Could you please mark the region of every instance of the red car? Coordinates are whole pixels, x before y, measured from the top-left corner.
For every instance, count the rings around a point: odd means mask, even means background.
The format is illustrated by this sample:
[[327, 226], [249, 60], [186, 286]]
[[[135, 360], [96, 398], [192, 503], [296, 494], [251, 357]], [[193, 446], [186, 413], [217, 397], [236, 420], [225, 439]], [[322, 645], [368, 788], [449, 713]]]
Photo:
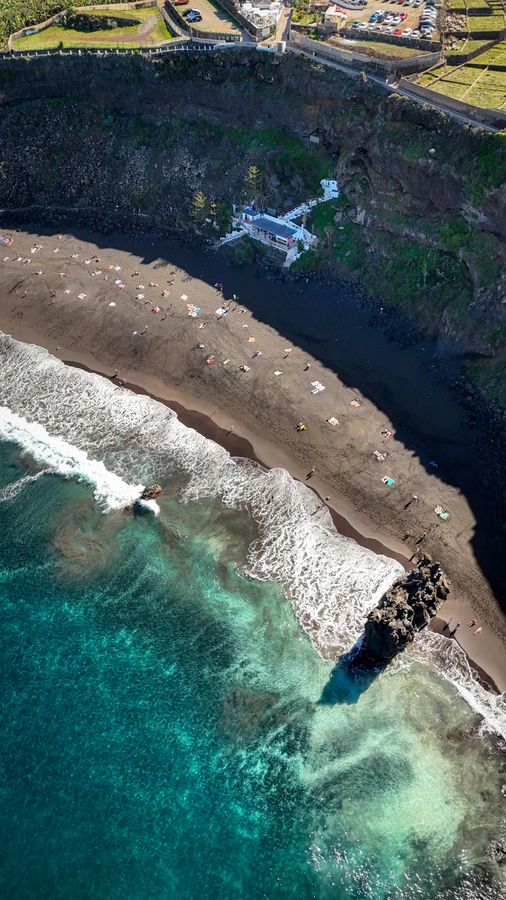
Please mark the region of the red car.
[[189, 0], [173, 0], [174, 5], [176, 6], [180, 6], [188, 4]]
[[407, 17], [408, 14], [405, 12], [401, 12], [399, 15], [402, 21], [404, 21]]
[[401, 29], [397, 29], [392, 32], [393, 35], [398, 36], [402, 35], [402, 31]]

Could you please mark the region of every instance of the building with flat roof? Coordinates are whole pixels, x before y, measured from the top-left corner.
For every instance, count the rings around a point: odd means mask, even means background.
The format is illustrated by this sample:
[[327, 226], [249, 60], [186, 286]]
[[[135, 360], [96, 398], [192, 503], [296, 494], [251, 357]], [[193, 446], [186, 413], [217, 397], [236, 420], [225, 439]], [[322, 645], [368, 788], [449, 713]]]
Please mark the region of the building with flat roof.
[[257, 214], [251, 221], [251, 236], [271, 245], [286, 250], [296, 245], [297, 241], [297, 237], [298, 227], [280, 220], [274, 217], [263, 214]]

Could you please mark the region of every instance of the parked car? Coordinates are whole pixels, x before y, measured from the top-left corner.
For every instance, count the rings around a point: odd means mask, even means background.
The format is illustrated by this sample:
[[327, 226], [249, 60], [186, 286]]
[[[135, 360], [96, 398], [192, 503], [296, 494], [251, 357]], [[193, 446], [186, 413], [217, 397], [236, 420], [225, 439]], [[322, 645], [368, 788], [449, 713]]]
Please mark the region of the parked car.
[[360, 27], [362, 23], [361, 23], [358, 21], [354, 21], [351, 27], [355, 29], [359, 28]]
[[385, 26], [387, 27], [384, 27], [384, 32], [382, 33], [388, 34], [392, 34], [393, 32], [393, 27], [389, 26]]
[[407, 17], [407, 12], [401, 12], [399, 17], [401, 21], [404, 21]]
[[188, 0], [173, 0], [175, 6], [180, 6], [185, 5], [190, 1]]
[[198, 10], [191, 8], [187, 10], [186, 10], [181, 14], [186, 18], [193, 13], [195, 13], [200, 14]]
[[408, 37], [412, 35], [412, 29], [408, 27], [409, 28], [404, 29], [403, 34], [404, 36]]
[[414, 2], [413, 6], [416, 8], [417, 8], [422, 4], [422, 0], [414, 0]]
[[202, 17], [200, 13], [191, 13], [187, 18], [187, 22], [192, 23], [196, 23], [202, 21]]
[[402, 34], [402, 30], [400, 29], [397, 29], [393, 30], [392, 34], [396, 36], [401, 36]]
[[421, 32], [417, 29], [416, 29], [412, 31], [411, 37], [414, 38], [419, 39], [421, 35]]

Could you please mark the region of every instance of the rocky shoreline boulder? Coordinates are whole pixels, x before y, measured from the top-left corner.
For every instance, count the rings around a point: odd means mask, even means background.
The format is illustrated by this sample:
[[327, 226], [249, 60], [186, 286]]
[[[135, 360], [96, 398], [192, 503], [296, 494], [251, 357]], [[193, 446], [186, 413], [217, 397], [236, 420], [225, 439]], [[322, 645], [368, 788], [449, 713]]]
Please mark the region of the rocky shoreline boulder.
[[371, 611], [366, 620], [362, 645], [354, 663], [358, 665], [372, 665], [388, 662], [414, 640], [416, 633], [429, 624], [430, 620], [436, 615], [449, 594], [450, 584], [439, 563], [433, 561], [429, 555], [423, 555], [417, 567], [400, 579], [383, 595], [376, 608]]
[[139, 499], [142, 500], [156, 500], [162, 493], [162, 488], [159, 484], [155, 484], [150, 486], [145, 487], [142, 492]]

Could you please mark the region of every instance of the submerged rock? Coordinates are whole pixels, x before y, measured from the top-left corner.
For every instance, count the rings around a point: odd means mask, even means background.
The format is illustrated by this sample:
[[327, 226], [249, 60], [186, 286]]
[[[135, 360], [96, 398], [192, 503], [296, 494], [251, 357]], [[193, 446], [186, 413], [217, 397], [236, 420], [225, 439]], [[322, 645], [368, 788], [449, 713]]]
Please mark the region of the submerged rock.
[[391, 659], [413, 641], [416, 633], [426, 626], [436, 614], [448, 596], [450, 589], [449, 583], [439, 563], [433, 562], [431, 556], [425, 555], [420, 559], [417, 567], [398, 581], [383, 595], [376, 608], [369, 613], [366, 621], [362, 646], [355, 662], [360, 664], [387, 661]]
[[159, 484], [155, 484], [150, 486], [145, 487], [142, 492], [139, 499], [142, 500], [156, 500], [162, 493], [162, 488]]

